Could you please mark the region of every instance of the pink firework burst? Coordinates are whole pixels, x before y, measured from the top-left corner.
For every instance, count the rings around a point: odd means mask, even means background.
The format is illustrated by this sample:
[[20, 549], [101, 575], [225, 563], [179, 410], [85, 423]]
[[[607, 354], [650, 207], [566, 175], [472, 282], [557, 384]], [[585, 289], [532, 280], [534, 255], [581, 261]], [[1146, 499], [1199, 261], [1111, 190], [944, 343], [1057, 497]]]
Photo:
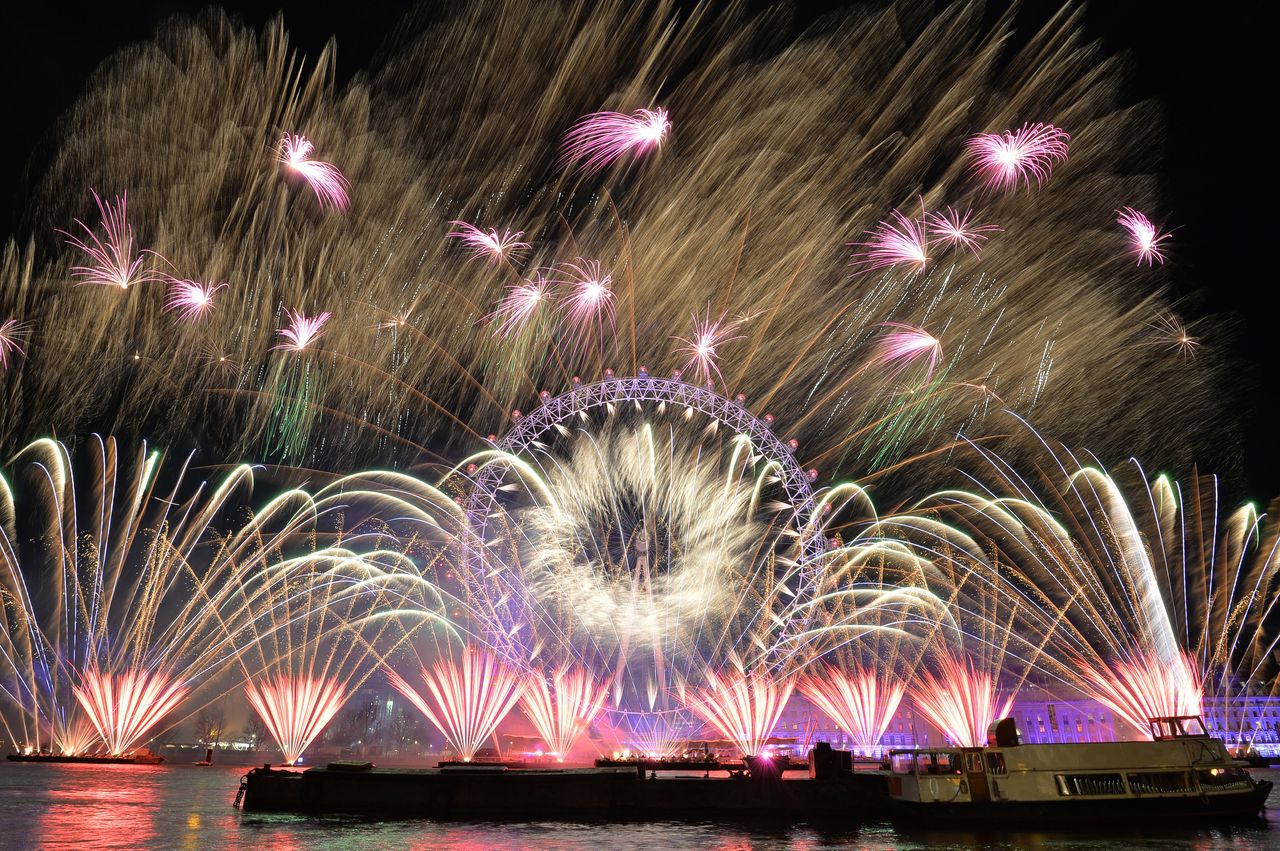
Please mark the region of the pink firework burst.
[[917, 684], [910, 690], [916, 706], [953, 744], [963, 747], [979, 747], [986, 744], [988, 728], [993, 721], [1006, 717], [1012, 707], [1014, 697], [1012, 693], [1002, 702], [998, 695], [994, 678], [989, 673], [977, 670], [967, 658], [959, 658], [947, 651], [940, 654], [936, 660], [938, 671], [919, 674]]
[[602, 340], [606, 323], [612, 330], [615, 318], [611, 275], [605, 274], [599, 261], [579, 259], [574, 262], [561, 265], [559, 271], [560, 277], [553, 282], [569, 288], [569, 293], [564, 299], [566, 319], [580, 335], [578, 339], [584, 345], [592, 332], [598, 333], [598, 339]]
[[88, 257], [88, 263], [71, 267], [72, 275], [77, 278], [77, 285], [111, 286], [126, 290], [132, 285], [165, 280], [165, 276], [156, 270], [144, 268], [146, 261], [145, 255], [161, 256], [147, 249], [135, 251], [133, 232], [127, 217], [127, 192], [109, 202], [104, 202], [96, 192], [91, 191], [100, 214], [100, 224], [105, 236], [101, 239], [95, 231], [79, 219], [74, 220], [85, 232], [85, 238], [81, 239], [66, 231], [58, 231], [66, 237], [68, 244], [78, 249]]
[[169, 290], [164, 307], [166, 311], [176, 310], [183, 321], [193, 322], [203, 317], [213, 310], [213, 296], [221, 289], [227, 287], [225, 283], [214, 284], [168, 277]]
[[586, 173], [596, 172], [628, 153], [640, 154], [660, 147], [671, 127], [667, 111], [661, 107], [653, 110], [640, 109], [629, 115], [616, 112], [599, 112], [584, 117], [567, 133], [562, 148], [561, 160], [563, 165], [578, 163], [579, 168]]
[[495, 310], [487, 319], [494, 327], [494, 333], [507, 338], [521, 331], [534, 316], [542, 304], [550, 301], [551, 282], [544, 277], [540, 271], [518, 284], [510, 286]]
[[847, 673], [827, 664], [820, 673], [811, 673], [801, 678], [799, 688], [803, 695], [851, 736], [862, 753], [870, 754], [877, 749], [905, 693], [904, 683], [876, 670], [857, 667]]
[[685, 370], [693, 369], [699, 383], [709, 381], [714, 376], [723, 384], [723, 377], [718, 367], [718, 347], [732, 341], [742, 339], [743, 335], [735, 333], [745, 321], [743, 317], [728, 322], [724, 313], [715, 321], [710, 319], [708, 306], [708, 312], [703, 317], [693, 314], [693, 331], [689, 338], [671, 337], [681, 344], [674, 352], [686, 358]]
[[0, 369], [8, 369], [11, 356], [25, 357], [26, 353], [25, 347], [30, 334], [30, 324], [12, 318], [0, 322]]
[[1165, 259], [1161, 244], [1170, 239], [1169, 235], [1158, 231], [1146, 216], [1131, 207], [1126, 207], [1117, 211], [1117, 222], [1129, 233], [1133, 252], [1137, 257], [1137, 262], [1140, 266], [1144, 261], [1151, 267], [1155, 260], [1163, 264]]
[[453, 221], [454, 230], [446, 235], [450, 238], [459, 239], [472, 253], [472, 259], [487, 258], [496, 262], [511, 256], [530, 247], [528, 243], [519, 241], [524, 232], [505, 230], [500, 236], [497, 230], [484, 231], [464, 221]]
[[516, 673], [489, 654], [468, 649], [460, 665], [448, 660], [438, 661], [432, 669], [421, 668], [420, 674], [427, 691], [421, 693], [393, 670], [388, 670], [388, 677], [393, 687], [406, 697], [446, 738], [464, 762], [469, 762], [489, 738], [516, 703], [520, 695], [520, 683]]
[[1154, 653], [1136, 655], [1133, 659], [1115, 661], [1109, 665], [1093, 664], [1082, 660], [1077, 663], [1077, 670], [1081, 673], [1086, 694], [1111, 709], [1145, 738], [1151, 738], [1149, 720], [1158, 717], [1200, 715], [1202, 711], [1203, 679], [1200, 670], [1186, 653], [1180, 653], [1172, 663], [1167, 663]]
[[521, 696], [521, 705], [526, 715], [538, 731], [551, 756], [563, 761], [581, 734], [588, 728], [600, 711], [608, 694], [607, 688], [600, 684], [584, 669], [558, 671], [550, 678], [537, 674], [526, 679]]
[[880, 222], [873, 230], [868, 232], [869, 238], [866, 242], [852, 244], [861, 248], [855, 255], [853, 263], [863, 266], [865, 271], [899, 265], [911, 266], [917, 271], [923, 269], [928, 261], [927, 248], [926, 226], [924, 221], [907, 217], [897, 210], [893, 210], [890, 220]]
[[1026, 123], [1019, 130], [993, 134], [977, 134], [966, 142], [966, 149], [973, 162], [973, 171], [983, 179], [989, 188], [1000, 190], [1016, 189], [1020, 183], [1030, 189], [1033, 180], [1038, 187], [1048, 180], [1054, 166], [1067, 160], [1070, 135], [1050, 123]]
[[926, 217], [927, 225], [935, 235], [928, 241], [946, 244], [951, 247], [964, 248], [969, 250], [978, 258], [981, 243], [988, 239], [987, 234], [1000, 231], [1001, 227], [994, 225], [984, 225], [971, 222], [972, 210], [967, 210], [962, 214], [949, 206], [945, 212], [929, 213]]
[[117, 674], [103, 674], [95, 667], [90, 667], [73, 687], [74, 695], [103, 740], [109, 754], [118, 755], [130, 752], [157, 723], [177, 706], [186, 692], [186, 687], [165, 674], [139, 669]]
[[914, 364], [923, 363], [925, 367], [924, 383], [929, 383], [942, 356], [941, 342], [921, 328], [901, 323], [887, 322], [880, 325], [891, 330], [878, 339], [873, 357], [876, 363], [890, 368], [890, 376], [895, 376]]
[[287, 326], [277, 331], [278, 335], [284, 338], [284, 342], [274, 346], [272, 350], [281, 349], [294, 352], [301, 352], [319, 337], [323, 327], [331, 317], [331, 313], [326, 311], [316, 316], [307, 316], [301, 310], [295, 311], [285, 308], [285, 313], [289, 321]]
[[305, 136], [286, 133], [282, 137], [279, 147], [279, 161], [292, 172], [300, 176], [314, 191], [321, 206], [332, 206], [344, 212], [349, 202], [348, 181], [337, 167], [329, 163], [310, 159], [314, 146]]
[[246, 696], [252, 708], [257, 712], [280, 749], [285, 765], [294, 765], [308, 746], [340, 709], [349, 695], [345, 683], [331, 677], [293, 676], [281, 674], [258, 683], [250, 681], [246, 687]]
[[780, 682], [767, 674], [749, 674], [739, 671], [732, 671], [722, 676], [708, 670], [708, 687], [695, 690], [687, 696], [686, 704], [724, 737], [735, 744], [742, 756], [756, 756], [762, 754], [794, 687], [794, 682], [789, 680]]

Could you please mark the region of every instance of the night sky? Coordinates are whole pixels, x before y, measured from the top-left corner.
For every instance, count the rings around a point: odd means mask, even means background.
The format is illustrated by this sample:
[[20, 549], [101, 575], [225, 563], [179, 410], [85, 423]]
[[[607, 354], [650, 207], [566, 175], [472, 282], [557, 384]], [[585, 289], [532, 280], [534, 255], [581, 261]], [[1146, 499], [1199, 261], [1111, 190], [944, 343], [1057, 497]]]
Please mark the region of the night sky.
[[[1276, 217], [1263, 208], [1272, 185], [1268, 107], [1275, 104], [1274, 71], [1263, 77], [1264, 62], [1262, 3], [1207, 3], [1191, 14], [1170, 3], [1097, 0], [1086, 9], [1086, 35], [1102, 39], [1106, 52], [1129, 52], [1134, 65], [1125, 101], [1156, 98], [1166, 110], [1167, 133], [1162, 172], [1168, 207], [1157, 214], [1176, 228], [1170, 260], [1184, 317], [1224, 315], [1234, 321], [1234, 340], [1203, 340], [1206, 345], [1226, 345], [1242, 369], [1236, 393], [1245, 430], [1242, 470], [1228, 491], [1264, 505], [1280, 493], [1280, 457], [1276, 429], [1280, 377], [1276, 368], [1276, 273], [1264, 263], [1273, 251], [1263, 231]], [[0, 11], [5, 116], [0, 163], [0, 238], [12, 234], [27, 200], [28, 175], [38, 175], [49, 152], [55, 119], [72, 104], [91, 71], [117, 47], [146, 38], [157, 23], [175, 12], [195, 12], [207, 4], [173, 0], [119, 5], [104, 3], [71, 12], [47, 3], [26, 3]], [[258, 27], [282, 7], [294, 47], [314, 57], [331, 35], [337, 35], [339, 84], [366, 65], [409, 4], [364, 0], [333, 12], [316, 3], [223, 3], [226, 8]], [[1052, 2], [1027, 2], [1018, 16], [1028, 30], [1044, 22], [1060, 5]], [[831, 5], [798, 4], [796, 29], [809, 24]], [[990, 17], [1008, 4], [991, 2]]]

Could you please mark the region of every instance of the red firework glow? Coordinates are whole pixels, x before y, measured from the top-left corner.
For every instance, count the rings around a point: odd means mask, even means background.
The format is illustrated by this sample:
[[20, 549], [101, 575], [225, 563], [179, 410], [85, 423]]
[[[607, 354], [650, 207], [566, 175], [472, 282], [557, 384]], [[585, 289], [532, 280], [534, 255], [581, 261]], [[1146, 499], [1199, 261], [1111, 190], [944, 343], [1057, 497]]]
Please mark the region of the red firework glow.
[[1033, 181], [1037, 187], [1047, 182], [1054, 166], [1067, 160], [1070, 135], [1052, 124], [1040, 123], [1028, 123], [1018, 130], [992, 134], [979, 134], [969, 139], [965, 146], [973, 162], [973, 170], [990, 188], [998, 190], [1016, 189], [1020, 184], [1030, 188]]
[[1014, 699], [1012, 694], [1001, 704], [997, 695], [995, 680], [991, 674], [977, 670], [967, 658], [961, 659], [948, 652], [939, 654], [936, 660], [938, 672], [923, 673], [911, 693], [917, 707], [937, 729], [956, 745], [963, 747], [978, 747], [986, 744], [988, 728], [993, 721], [1007, 716]]
[[661, 146], [671, 126], [666, 109], [658, 108], [653, 110], [639, 109], [631, 115], [614, 112], [600, 112], [583, 117], [566, 135], [563, 146], [562, 163], [566, 165], [577, 163], [583, 172], [590, 173], [600, 170], [628, 153], [642, 153]]
[[1082, 661], [1079, 665], [1088, 695], [1109, 708], [1145, 738], [1151, 738], [1149, 720], [1157, 717], [1201, 715], [1203, 684], [1201, 674], [1191, 658], [1184, 653], [1180, 653], [1171, 664], [1154, 654], [1141, 655], [1133, 659], [1113, 662], [1110, 666], [1096, 666]]
[[694, 690], [687, 696], [686, 704], [724, 737], [734, 743], [743, 757], [750, 757], [762, 754], [794, 687], [794, 682], [789, 680], [780, 682], [767, 674], [748, 674], [738, 671], [722, 677], [708, 670], [708, 687]]
[[881, 673], [857, 667], [847, 673], [831, 666], [825, 666], [821, 672], [802, 677], [798, 685], [802, 694], [851, 736], [861, 753], [870, 753], [877, 747], [905, 693], [905, 684]]
[[145, 734], [178, 705], [187, 690], [185, 686], [172, 680], [167, 674], [135, 669], [119, 674], [105, 674], [91, 667], [83, 674], [81, 684], [73, 686], [75, 696], [105, 744], [108, 753], [115, 755], [128, 753], [140, 742]]
[[563, 761], [575, 742], [600, 712], [608, 692], [605, 686], [597, 683], [587, 671], [580, 669], [559, 671], [550, 678], [540, 675], [531, 676], [525, 681], [521, 698], [522, 708], [537, 730], [550, 754]]
[[286, 133], [282, 136], [279, 148], [279, 162], [302, 179], [313, 189], [321, 206], [331, 206], [344, 211], [349, 203], [348, 191], [349, 183], [339, 169], [330, 163], [310, 159], [315, 146], [305, 136]]
[[520, 693], [518, 675], [485, 652], [467, 651], [460, 665], [444, 659], [430, 669], [422, 668], [420, 672], [427, 689], [427, 693], [420, 693], [394, 670], [388, 670], [389, 681], [445, 736], [463, 761], [470, 761], [518, 700]]
[[246, 695], [251, 706], [261, 718], [282, 752], [284, 764], [291, 765], [296, 762], [308, 746], [345, 703], [349, 695], [346, 685], [335, 678], [305, 676], [295, 677], [282, 674], [259, 683], [249, 682], [246, 687]]

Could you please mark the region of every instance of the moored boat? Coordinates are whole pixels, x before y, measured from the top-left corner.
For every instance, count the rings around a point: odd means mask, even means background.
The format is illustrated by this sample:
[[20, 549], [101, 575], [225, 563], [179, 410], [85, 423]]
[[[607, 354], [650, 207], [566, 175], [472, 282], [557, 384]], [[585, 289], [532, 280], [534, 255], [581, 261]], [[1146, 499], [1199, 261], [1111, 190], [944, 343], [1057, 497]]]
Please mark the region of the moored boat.
[[1012, 718], [993, 723], [987, 747], [947, 747], [889, 751], [888, 802], [893, 814], [926, 820], [977, 820], [992, 825], [1014, 820], [1053, 821], [1084, 819], [1130, 821], [1146, 817], [1165, 819], [1206, 819], [1257, 816], [1262, 810], [1273, 783], [1253, 779], [1240, 761], [1233, 759], [1222, 742], [1209, 736], [1198, 716], [1152, 718], [1153, 741], [1052, 744], [1021, 744]]
[[15, 762], [76, 764], [112, 764], [157, 765], [165, 761], [163, 756], [145, 750], [122, 754], [55, 754], [46, 752], [12, 753], [7, 756], [7, 760]]

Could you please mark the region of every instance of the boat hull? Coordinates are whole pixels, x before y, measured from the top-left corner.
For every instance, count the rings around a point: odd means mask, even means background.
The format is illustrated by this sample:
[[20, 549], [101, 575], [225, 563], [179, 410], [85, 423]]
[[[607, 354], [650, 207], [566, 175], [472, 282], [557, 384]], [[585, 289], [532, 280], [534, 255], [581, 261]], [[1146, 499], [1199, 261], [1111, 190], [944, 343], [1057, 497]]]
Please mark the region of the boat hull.
[[103, 756], [85, 755], [75, 756], [40, 754], [8, 754], [7, 759], [14, 762], [68, 764], [96, 764], [159, 765], [164, 761], [164, 757], [156, 755], [134, 756]]

